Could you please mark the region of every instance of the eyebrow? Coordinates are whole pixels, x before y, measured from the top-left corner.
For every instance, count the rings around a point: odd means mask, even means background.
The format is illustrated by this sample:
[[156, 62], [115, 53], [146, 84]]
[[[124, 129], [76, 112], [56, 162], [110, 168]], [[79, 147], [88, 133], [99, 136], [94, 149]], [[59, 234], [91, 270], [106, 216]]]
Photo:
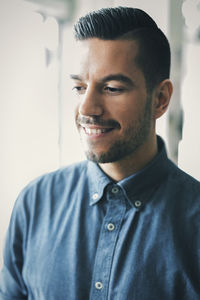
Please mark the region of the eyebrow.
[[70, 78], [74, 80], [77, 80], [82, 81], [83, 80], [81, 76], [73, 74], [70, 74]]
[[128, 77], [120, 73], [118, 74], [111, 74], [107, 76], [102, 79], [102, 82], [114, 81], [118, 81], [129, 85], [132, 86], [134, 84], [132, 80]]
[[[130, 85], [128, 86], [133, 86], [134, 84], [132, 80], [128, 77], [120, 73], [118, 74], [111, 74], [102, 78], [100, 81], [104, 83], [110, 81], [117, 81]], [[84, 81], [83, 80], [83, 78], [81, 76], [73, 74], [70, 74], [70, 78], [74, 80]]]

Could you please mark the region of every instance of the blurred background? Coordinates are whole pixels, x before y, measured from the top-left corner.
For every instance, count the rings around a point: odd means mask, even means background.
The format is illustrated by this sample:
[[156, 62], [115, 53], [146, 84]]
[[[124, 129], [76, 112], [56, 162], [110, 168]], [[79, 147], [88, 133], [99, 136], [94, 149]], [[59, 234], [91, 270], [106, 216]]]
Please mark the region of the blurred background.
[[[1, 182], [0, 193], [0, 253], [2, 251], [5, 234], [14, 202], [21, 189], [31, 180], [40, 175], [76, 161], [84, 159], [78, 135], [73, 121], [74, 117], [74, 101], [68, 76], [68, 71], [76, 59], [77, 54], [73, 52], [73, 23], [81, 16], [92, 10], [120, 5], [135, 7], [143, 9], [153, 17], [170, 41], [172, 53], [172, 65], [171, 78], [174, 84], [174, 92], [171, 104], [167, 114], [157, 122], [157, 132], [165, 139], [170, 158], [184, 170], [193, 176], [200, 180], [200, 135], [198, 131], [200, 127], [200, 30], [200, 0], [96, 0], [0, 0], [0, 138], [1, 142], [0, 151]], [[0, 266], [2, 263], [2, 256], [0, 256]]]

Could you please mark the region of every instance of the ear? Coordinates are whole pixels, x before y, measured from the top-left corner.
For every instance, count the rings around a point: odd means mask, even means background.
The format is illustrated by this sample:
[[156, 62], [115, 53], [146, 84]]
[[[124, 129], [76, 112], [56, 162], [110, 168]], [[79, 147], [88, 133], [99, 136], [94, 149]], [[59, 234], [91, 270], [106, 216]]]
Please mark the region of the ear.
[[164, 80], [156, 87], [154, 91], [153, 102], [153, 112], [154, 120], [155, 120], [162, 116], [166, 111], [168, 107], [173, 90], [173, 86], [170, 80], [169, 79], [165, 79], [167, 80]]

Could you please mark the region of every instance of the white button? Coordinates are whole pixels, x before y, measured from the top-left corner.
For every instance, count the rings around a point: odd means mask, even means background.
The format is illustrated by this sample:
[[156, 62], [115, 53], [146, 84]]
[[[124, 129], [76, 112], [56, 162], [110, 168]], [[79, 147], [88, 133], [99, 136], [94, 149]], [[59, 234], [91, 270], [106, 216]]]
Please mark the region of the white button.
[[94, 201], [95, 200], [98, 198], [98, 193], [94, 193], [92, 197]]
[[115, 228], [114, 224], [110, 223], [107, 225], [107, 229], [110, 231], [113, 231]]
[[112, 189], [112, 193], [115, 193], [113, 194], [118, 193], [119, 189], [118, 187], [113, 187]]
[[142, 202], [138, 200], [136, 202], [135, 200], [135, 205], [136, 207], [140, 207], [142, 204]]
[[96, 289], [100, 289], [99, 290], [103, 288], [103, 284], [100, 282], [96, 282], [95, 285]]

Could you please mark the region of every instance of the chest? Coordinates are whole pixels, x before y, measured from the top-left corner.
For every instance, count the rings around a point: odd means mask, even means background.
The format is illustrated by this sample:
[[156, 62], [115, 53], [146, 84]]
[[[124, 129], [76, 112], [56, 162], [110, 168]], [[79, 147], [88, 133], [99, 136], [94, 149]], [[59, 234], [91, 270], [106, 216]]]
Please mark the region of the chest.
[[170, 216], [162, 210], [153, 210], [149, 207], [139, 210], [128, 205], [123, 197], [113, 196], [104, 204], [91, 206], [86, 209], [81, 204], [73, 207], [70, 212], [60, 216], [56, 214], [40, 225], [40, 229], [30, 236], [26, 251], [26, 258], [23, 269], [24, 279], [32, 299], [62, 299], [66, 298], [82, 300], [89, 299], [140, 300], [167, 299], [197, 299], [200, 293], [199, 282], [200, 278], [198, 242], [195, 236], [198, 230], [194, 225], [190, 230], [176, 218], [176, 214]]

